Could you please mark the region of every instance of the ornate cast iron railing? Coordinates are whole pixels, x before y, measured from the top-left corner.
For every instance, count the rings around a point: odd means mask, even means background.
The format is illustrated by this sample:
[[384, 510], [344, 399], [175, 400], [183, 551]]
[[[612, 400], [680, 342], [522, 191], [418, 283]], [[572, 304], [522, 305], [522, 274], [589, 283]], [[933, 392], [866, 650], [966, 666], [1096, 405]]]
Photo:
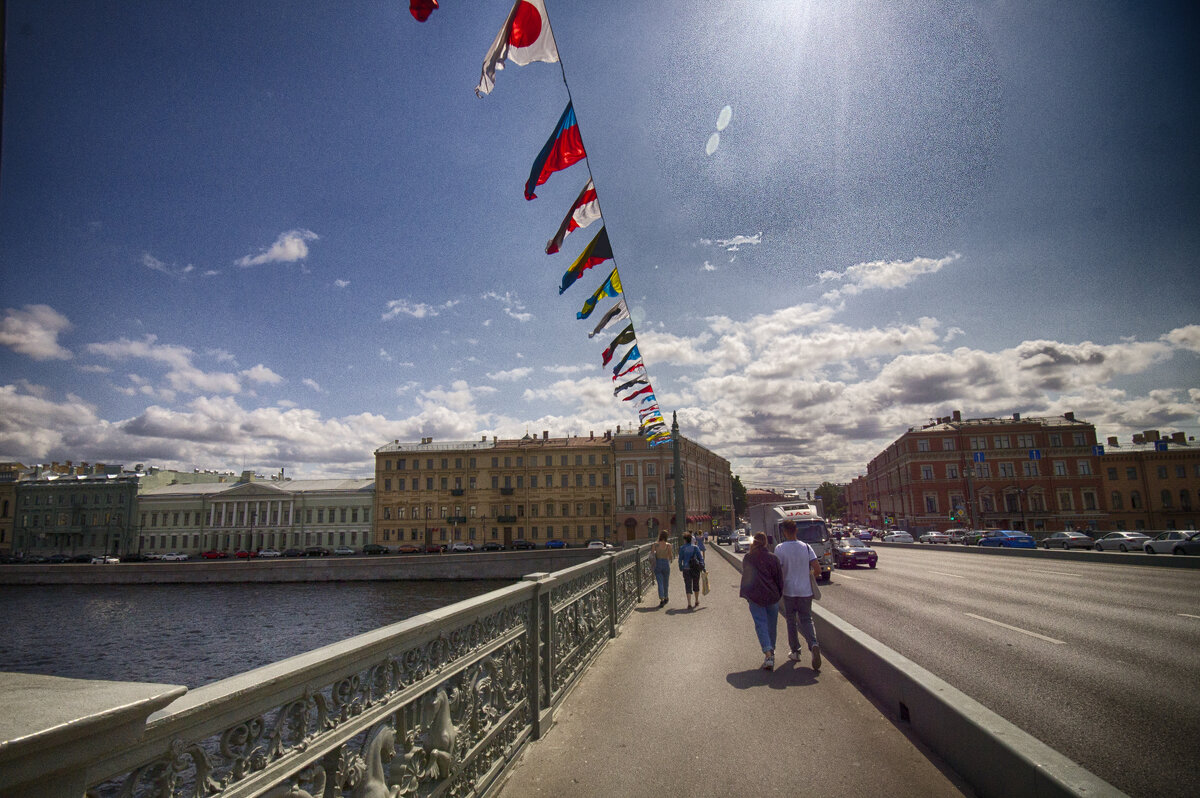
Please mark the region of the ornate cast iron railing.
[[610, 637], [615, 636], [653, 578], [649, 546], [627, 549], [553, 574], [532, 574], [517, 584], [194, 690], [150, 717], [141, 740], [87, 768], [87, 798], [236, 798], [258, 796], [269, 798], [392, 798], [396, 796], [474, 796], [486, 793], [527, 742], [547, 730], [554, 710]]

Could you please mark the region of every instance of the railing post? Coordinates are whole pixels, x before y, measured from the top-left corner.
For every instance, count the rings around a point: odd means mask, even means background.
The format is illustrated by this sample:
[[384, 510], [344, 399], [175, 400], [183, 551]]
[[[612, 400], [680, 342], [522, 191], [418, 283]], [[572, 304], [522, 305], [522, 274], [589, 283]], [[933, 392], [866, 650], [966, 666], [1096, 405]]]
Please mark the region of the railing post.
[[526, 677], [527, 687], [527, 700], [530, 714], [531, 734], [533, 739], [540, 739], [544, 731], [542, 726], [543, 708], [541, 703], [543, 674], [542, 663], [543, 644], [541, 632], [543, 625], [543, 593], [548, 594], [544, 587], [542, 580], [549, 575], [546, 571], [524, 575], [523, 581], [533, 582], [533, 592], [530, 600], [529, 625], [527, 632], [528, 670]]
[[617, 580], [616, 553], [607, 553], [608, 563], [607, 574], [609, 589], [608, 615], [609, 619], [609, 639], [615, 638], [617, 633], [618, 595], [619, 586]]

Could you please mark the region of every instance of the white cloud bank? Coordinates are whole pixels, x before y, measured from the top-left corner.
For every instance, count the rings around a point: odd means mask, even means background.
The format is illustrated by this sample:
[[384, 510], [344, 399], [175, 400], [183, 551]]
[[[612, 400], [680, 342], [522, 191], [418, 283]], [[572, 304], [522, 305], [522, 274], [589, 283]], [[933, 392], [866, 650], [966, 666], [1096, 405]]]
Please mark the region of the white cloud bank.
[[249, 267], [271, 263], [290, 263], [305, 259], [309, 253], [308, 242], [318, 240], [319, 236], [310, 230], [300, 229], [295, 229], [280, 234], [276, 241], [268, 248], [253, 256], [247, 255], [235, 261], [236, 265], [243, 267]]
[[39, 361], [72, 359], [72, 353], [58, 343], [58, 335], [71, 329], [72, 325], [65, 316], [44, 304], [27, 305], [22, 309], [6, 308], [0, 323], [0, 343], [18, 353]]

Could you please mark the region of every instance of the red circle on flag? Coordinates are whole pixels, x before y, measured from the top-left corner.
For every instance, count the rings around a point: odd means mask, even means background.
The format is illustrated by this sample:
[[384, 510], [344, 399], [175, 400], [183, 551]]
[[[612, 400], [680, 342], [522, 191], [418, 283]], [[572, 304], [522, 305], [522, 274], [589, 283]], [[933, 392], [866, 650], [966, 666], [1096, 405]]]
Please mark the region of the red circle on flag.
[[521, 2], [515, 12], [510, 30], [509, 43], [510, 47], [523, 48], [533, 45], [541, 35], [542, 27], [542, 18], [538, 9], [529, 2]]

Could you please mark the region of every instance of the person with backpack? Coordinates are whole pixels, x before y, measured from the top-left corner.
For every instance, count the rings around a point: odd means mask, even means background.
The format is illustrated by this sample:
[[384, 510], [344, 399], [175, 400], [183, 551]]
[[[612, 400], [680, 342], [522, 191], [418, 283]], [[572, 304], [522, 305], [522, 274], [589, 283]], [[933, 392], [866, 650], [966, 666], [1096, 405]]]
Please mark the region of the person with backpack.
[[679, 566], [683, 579], [689, 609], [699, 606], [701, 593], [700, 588], [701, 573], [705, 570], [703, 552], [693, 541], [692, 533], [684, 533], [684, 542], [679, 551]]

